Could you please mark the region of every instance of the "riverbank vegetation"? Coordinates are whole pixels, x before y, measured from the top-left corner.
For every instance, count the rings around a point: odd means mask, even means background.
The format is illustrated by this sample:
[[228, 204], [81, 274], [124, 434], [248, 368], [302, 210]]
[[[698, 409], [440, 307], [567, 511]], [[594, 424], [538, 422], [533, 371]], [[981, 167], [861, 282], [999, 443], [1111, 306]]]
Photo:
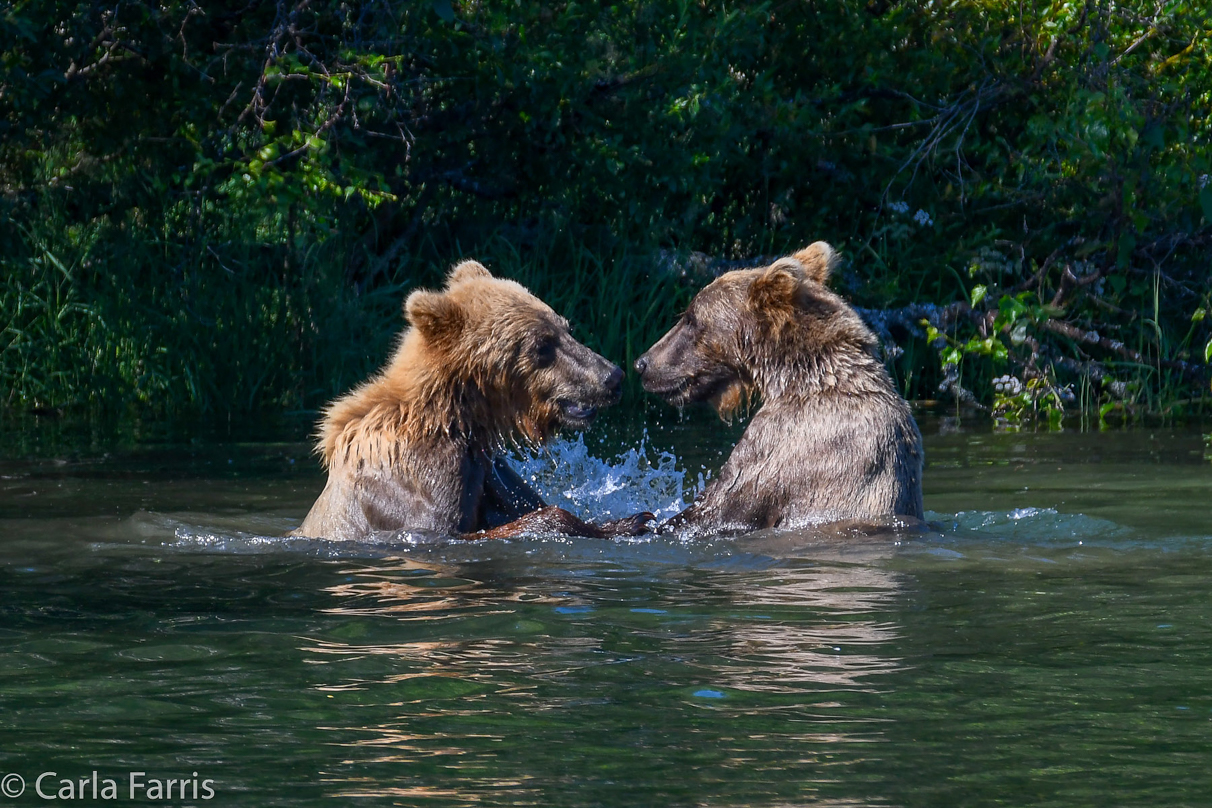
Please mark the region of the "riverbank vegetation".
[[1207, 13], [1196, 0], [1107, 2], [850, 0], [746, 4], [700, 3], [368, 2], [167, 3], [7, 3], [0, 12], [0, 406], [17, 411], [182, 415], [295, 411], [315, 408], [377, 367], [401, 325], [400, 304], [409, 288], [439, 282], [444, 268], [466, 255], [526, 284], [574, 321], [578, 337], [621, 364], [639, 355], [713, 272], [827, 238], [846, 255], [834, 287], [865, 309], [905, 395], [989, 409], [1010, 422], [1086, 411], [1108, 418], [1207, 411], [1212, 237], [1212, 50]]

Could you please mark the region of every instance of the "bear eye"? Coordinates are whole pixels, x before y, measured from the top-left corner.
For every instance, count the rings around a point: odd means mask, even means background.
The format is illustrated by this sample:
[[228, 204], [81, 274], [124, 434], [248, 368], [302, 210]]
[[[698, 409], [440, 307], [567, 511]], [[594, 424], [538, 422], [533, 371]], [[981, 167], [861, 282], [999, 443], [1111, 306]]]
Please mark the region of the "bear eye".
[[555, 338], [548, 337], [543, 339], [535, 346], [534, 355], [536, 364], [540, 367], [545, 367], [553, 363], [556, 358], [556, 349], [557, 347]]

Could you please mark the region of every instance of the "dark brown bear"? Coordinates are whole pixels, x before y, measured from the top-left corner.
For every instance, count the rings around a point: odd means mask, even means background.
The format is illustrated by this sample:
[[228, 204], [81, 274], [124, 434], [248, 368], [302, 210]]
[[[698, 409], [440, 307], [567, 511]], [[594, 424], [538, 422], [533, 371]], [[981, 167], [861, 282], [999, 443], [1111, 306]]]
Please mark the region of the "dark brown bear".
[[719, 473], [691, 506], [664, 524], [661, 529], [748, 530], [849, 520], [881, 520], [896, 516], [923, 518], [921, 436], [908, 408], [876, 353], [877, 340], [850, 306], [824, 286], [837, 257], [830, 245], [820, 241], [765, 268], [727, 272], [697, 294], [678, 324], [634, 363], [645, 389], [677, 406], [709, 401], [725, 419], [756, 396], [762, 404]]
[[413, 291], [404, 307], [410, 325], [384, 371], [326, 408], [317, 448], [328, 470], [327, 485], [294, 535], [333, 539], [360, 539], [376, 531], [413, 530], [472, 538], [509, 536], [524, 531], [544, 531], [600, 537], [640, 532], [650, 515], [644, 514], [599, 526], [588, 524], [564, 510], [547, 506], [497, 455], [512, 434], [538, 444], [561, 427], [586, 428], [599, 407], [618, 401], [623, 371], [572, 338], [567, 322], [515, 281], [494, 278], [480, 263], [468, 260], [451, 270], [445, 291]]

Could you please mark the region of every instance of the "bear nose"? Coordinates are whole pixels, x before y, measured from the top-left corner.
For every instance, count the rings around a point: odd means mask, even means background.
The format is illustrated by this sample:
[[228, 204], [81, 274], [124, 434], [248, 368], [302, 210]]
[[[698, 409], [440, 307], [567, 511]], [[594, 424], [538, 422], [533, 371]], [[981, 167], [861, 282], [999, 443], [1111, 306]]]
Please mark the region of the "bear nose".
[[613, 366], [612, 370], [605, 380], [605, 386], [613, 393], [617, 393], [621, 390], [622, 382], [624, 378], [624, 372], [617, 366]]
[[648, 367], [648, 360], [646, 355], [637, 359], [634, 363], [634, 367], [637, 372], [642, 375]]

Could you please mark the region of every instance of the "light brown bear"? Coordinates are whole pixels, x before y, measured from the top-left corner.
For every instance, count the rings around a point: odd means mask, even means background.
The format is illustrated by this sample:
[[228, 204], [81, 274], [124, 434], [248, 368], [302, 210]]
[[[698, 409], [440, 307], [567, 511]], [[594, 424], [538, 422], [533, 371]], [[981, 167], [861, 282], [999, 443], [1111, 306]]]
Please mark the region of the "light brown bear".
[[584, 428], [591, 423], [599, 407], [618, 401], [623, 371], [572, 338], [567, 322], [515, 281], [495, 278], [479, 262], [465, 261], [451, 271], [444, 291], [415, 290], [406, 300], [405, 311], [409, 325], [386, 367], [375, 377], [331, 404], [324, 413], [317, 448], [328, 471], [327, 485], [294, 535], [332, 539], [361, 539], [376, 531], [410, 530], [472, 538], [509, 536], [528, 530], [600, 537], [642, 532], [649, 513], [594, 526], [561, 509], [547, 506], [497, 454], [512, 435], [537, 444], [561, 427]]
[[742, 531], [847, 520], [881, 521], [896, 515], [923, 519], [921, 436], [908, 407], [876, 353], [877, 340], [853, 309], [825, 286], [837, 255], [826, 242], [818, 242], [767, 267], [727, 272], [701, 290], [677, 324], [634, 364], [645, 388], [677, 406], [709, 401], [725, 419], [756, 396], [762, 403], [715, 480], [711, 481], [692, 505], [660, 526], [662, 531], [689, 528]]

